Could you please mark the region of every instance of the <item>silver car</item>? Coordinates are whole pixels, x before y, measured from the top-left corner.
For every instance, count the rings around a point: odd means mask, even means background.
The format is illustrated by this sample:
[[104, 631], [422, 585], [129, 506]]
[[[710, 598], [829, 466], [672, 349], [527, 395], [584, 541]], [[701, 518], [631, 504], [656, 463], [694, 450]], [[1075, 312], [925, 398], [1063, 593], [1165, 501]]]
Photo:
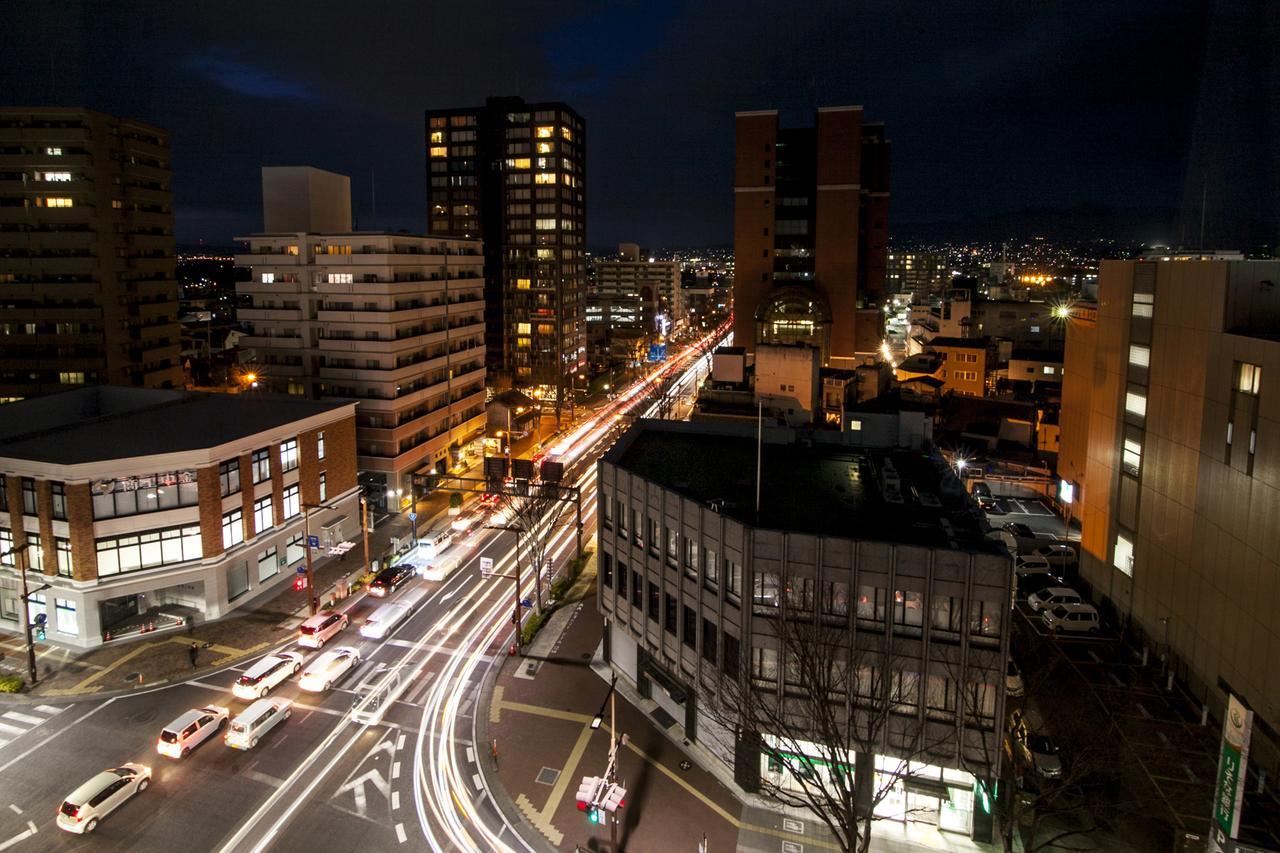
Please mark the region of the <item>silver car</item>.
[[149, 785], [151, 777], [151, 768], [144, 765], [131, 763], [99, 773], [87, 781], [66, 797], [59, 810], [56, 821], [59, 828], [77, 834], [93, 833], [99, 822], [133, 796], [145, 790]]

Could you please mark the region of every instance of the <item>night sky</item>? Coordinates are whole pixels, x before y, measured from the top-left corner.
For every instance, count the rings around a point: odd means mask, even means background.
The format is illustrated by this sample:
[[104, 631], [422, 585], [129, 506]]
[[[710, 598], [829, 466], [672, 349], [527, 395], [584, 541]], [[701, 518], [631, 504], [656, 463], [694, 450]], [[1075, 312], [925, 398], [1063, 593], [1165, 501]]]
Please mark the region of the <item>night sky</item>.
[[[233, 236], [261, 230], [259, 166], [307, 163], [351, 175], [357, 226], [424, 230], [424, 109], [475, 105], [494, 93], [568, 102], [586, 118], [588, 129], [588, 243], [595, 248], [630, 239], [656, 247], [731, 243], [733, 111], [779, 107], [785, 123], [810, 124], [817, 105], [863, 104], [867, 119], [887, 122], [893, 149], [891, 224], [975, 218], [1027, 208], [1086, 204], [1198, 208], [1206, 183], [1214, 205], [1274, 220], [1280, 195], [1280, 75], [1274, 45], [1280, 42], [1280, 4], [1271, 0], [956, 3], [901, 1], [828, 3], [641, 2], [609, 3], [366, 2], [39, 2], [4, 3], [5, 47], [0, 53], [0, 102], [81, 105], [157, 123], [171, 132], [178, 241], [228, 245]], [[371, 174], [376, 175], [376, 218], [372, 212]]]

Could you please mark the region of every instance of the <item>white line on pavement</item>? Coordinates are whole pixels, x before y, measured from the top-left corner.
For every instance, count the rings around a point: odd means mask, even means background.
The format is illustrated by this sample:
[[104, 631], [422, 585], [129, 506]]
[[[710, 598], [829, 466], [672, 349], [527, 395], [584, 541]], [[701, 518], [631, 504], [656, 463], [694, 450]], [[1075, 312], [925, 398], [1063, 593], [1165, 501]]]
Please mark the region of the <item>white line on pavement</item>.
[[28, 821], [28, 828], [27, 830], [0, 844], [0, 852], [22, 841], [38, 832], [37, 828], [34, 822]]
[[477, 790], [483, 790], [483, 783], [479, 774], [473, 774], [473, 784]]
[[403, 748], [406, 737], [404, 734], [400, 734], [397, 739], [396, 746], [396, 750]]
[[3, 718], [11, 719], [34, 726], [42, 724], [47, 720], [41, 717], [34, 717], [14, 711], [3, 713]]
[[67, 708], [61, 707], [45, 705], [36, 705], [34, 709], [48, 715], [59, 714]]
[[22, 809], [15, 804], [10, 804], [9, 808], [18, 814], [23, 814]]
[[398, 760], [392, 764], [391, 775], [391, 779], [398, 779], [400, 774], [401, 764]]
[[407, 840], [407, 835], [402, 823], [397, 823], [395, 828], [399, 843], [404, 844]]
[[26, 733], [29, 729], [0, 722], [0, 732], [6, 732], [18, 736]]
[[399, 792], [393, 790], [391, 798], [391, 809], [396, 811], [399, 807]]

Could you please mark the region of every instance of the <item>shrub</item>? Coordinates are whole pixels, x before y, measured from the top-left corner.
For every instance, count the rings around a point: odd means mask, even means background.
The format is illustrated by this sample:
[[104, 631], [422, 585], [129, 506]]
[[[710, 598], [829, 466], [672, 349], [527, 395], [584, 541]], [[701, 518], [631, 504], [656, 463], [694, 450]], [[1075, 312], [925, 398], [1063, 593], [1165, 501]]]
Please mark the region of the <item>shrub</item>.
[[452, 508], [460, 508], [463, 503], [463, 497], [461, 493], [455, 492], [450, 494], [449, 505]]
[[527, 646], [533, 639], [549, 617], [551, 610], [545, 610], [540, 614], [535, 614], [525, 621], [522, 627], [521, 635], [522, 639], [522, 644]]
[[13, 675], [0, 677], [0, 693], [18, 693], [22, 691], [25, 682], [21, 677]]

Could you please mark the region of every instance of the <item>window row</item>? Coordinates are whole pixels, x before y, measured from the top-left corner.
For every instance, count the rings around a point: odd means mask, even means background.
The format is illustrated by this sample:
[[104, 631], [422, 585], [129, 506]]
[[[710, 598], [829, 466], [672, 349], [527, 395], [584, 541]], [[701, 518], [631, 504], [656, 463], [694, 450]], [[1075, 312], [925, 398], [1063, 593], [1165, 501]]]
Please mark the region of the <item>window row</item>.
[[200, 529], [198, 525], [192, 525], [96, 541], [98, 575], [102, 577], [199, 559], [203, 556]]

